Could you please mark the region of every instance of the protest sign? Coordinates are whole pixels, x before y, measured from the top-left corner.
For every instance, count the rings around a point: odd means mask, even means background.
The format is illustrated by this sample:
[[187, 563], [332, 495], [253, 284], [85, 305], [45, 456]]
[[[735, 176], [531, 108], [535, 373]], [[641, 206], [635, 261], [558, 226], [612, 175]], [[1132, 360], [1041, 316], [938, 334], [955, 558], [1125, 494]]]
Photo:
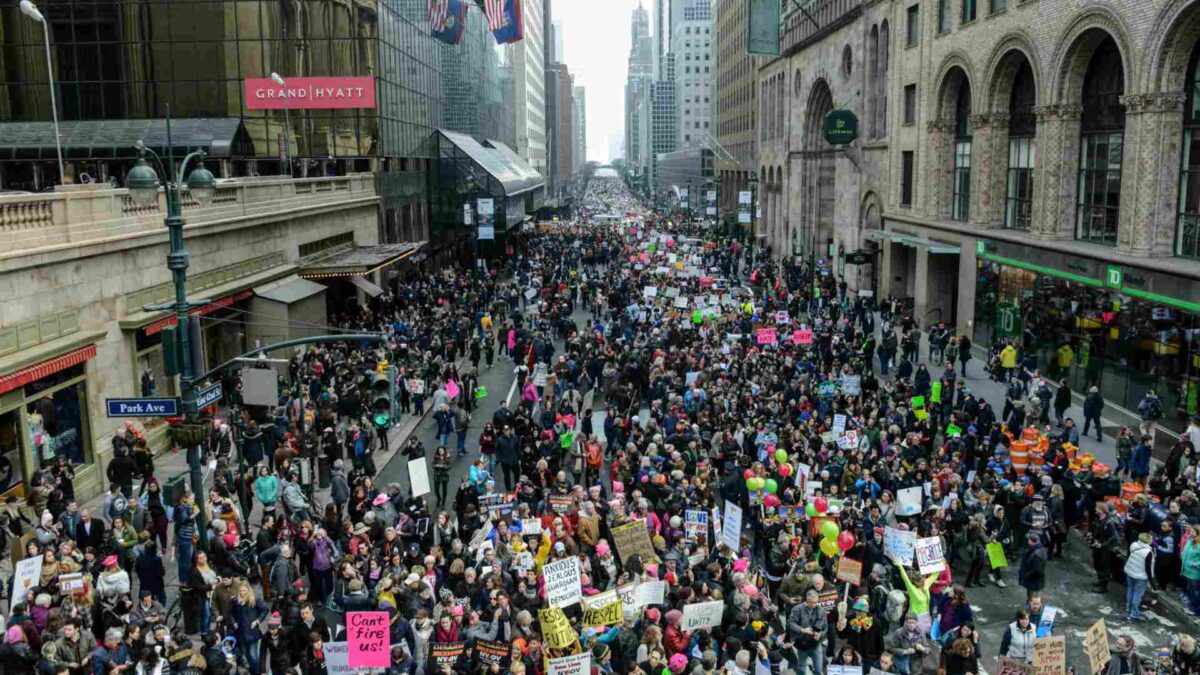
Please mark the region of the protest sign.
[[653, 286], [645, 286], [643, 289], [643, 297], [649, 299], [656, 298], [658, 293], [657, 287]]
[[583, 626], [605, 626], [617, 624], [622, 618], [622, 601], [616, 590], [611, 590], [583, 599]]
[[986, 550], [991, 569], [1006, 568], [1008, 564], [1003, 546], [998, 542], [991, 542], [986, 545]]
[[348, 665], [353, 668], [387, 668], [390, 664], [390, 627], [388, 612], [347, 612], [346, 617], [346, 629]]
[[617, 587], [616, 592], [619, 597], [621, 602], [623, 615], [628, 620], [632, 620], [636, 619], [641, 609], [638, 599], [638, 583], [634, 582], [621, 586]]
[[1093, 675], [1101, 671], [1107, 664], [1111, 658], [1111, 652], [1109, 646], [1107, 629], [1104, 619], [1099, 619], [1096, 623], [1089, 627], [1084, 636], [1084, 649], [1088, 657]]
[[776, 324], [787, 324], [790, 320], [788, 312], [785, 310], [780, 310], [775, 312], [774, 319]]
[[951, 437], [956, 435], [961, 436], [963, 432], [961, 428], [951, 422], [946, 429], [946, 436]]
[[703, 510], [685, 510], [685, 530], [686, 540], [690, 542], [698, 542], [703, 545], [707, 544], [708, 522], [708, 513]]
[[848, 396], [857, 396], [861, 394], [861, 375], [841, 375], [841, 387], [843, 392]]
[[544, 579], [547, 604], [558, 607], [568, 607], [580, 601], [581, 595], [581, 573], [578, 558], [571, 557], [543, 565], [542, 572]]
[[740, 539], [742, 523], [742, 511], [741, 507], [727, 500], [725, 503], [724, 520], [722, 530], [722, 542], [732, 551], [736, 554], [740, 551]]
[[768, 345], [775, 345], [777, 342], [777, 329], [772, 327], [770, 328], [760, 328], [756, 330], [756, 343], [763, 346]]
[[862, 666], [844, 665], [831, 665], [827, 666], [826, 675], [862, 675]]
[[903, 531], [886, 526], [883, 540], [885, 556], [890, 559], [898, 559], [903, 565], [911, 565], [914, 557], [916, 533], [911, 531]]
[[902, 516], [910, 516], [919, 514], [921, 510], [923, 495], [921, 486], [900, 489], [897, 494], [896, 513]]
[[724, 609], [724, 601], [712, 601], [688, 604], [683, 607], [682, 624], [682, 630], [686, 632], [720, 625]]
[[82, 573], [74, 573], [72, 574], [60, 574], [58, 578], [59, 582], [60, 595], [79, 595], [84, 593], [85, 589], [85, 584]]
[[837, 440], [837, 447], [846, 450], [850, 450], [858, 447], [860, 440], [858, 432], [854, 430], [845, 431]]
[[795, 505], [780, 505], [776, 510], [781, 521], [788, 522], [801, 521], [805, 516], [804, 507]]
[[324, 642], [324, 648], [326, 675], [349, 675], [357, 670], [348, 666], [348, 654], [346, 642]]
[[445, 384], [445, 390], [449, 398], [452, 399], [456, 398], [461, 392], [459, 385], [454, 380], [448, 380]]
[[426, 671], [439, 674], [445, 668], [454, 669], [465, 652], [465, 642], [435, 642], [429, 644], [429, 654]]
[[1034, 675], [1066, 675], [1066, 639], [1062, 635], [1043, 638], [1038, 638], [1033, 640], [1033, 669]]
[[611, 529], [614, 544], [623, 563], [631, 556], [638, 555], [643, 563], [657, 563], [658, 559], [655, 553], [644, 519], [637, 520]]
[[41, 571], [44, 555], [38, 555], [18, 561], [15, 566], [11, 590], [10, 613], [15, 605], [27, 601], [28, 591], [39, 584]]
[[916, 396], [911, 399], [912, 409], [918, 420], [925, 420], [928, 414], [925, 408], [925, 398], [922, 396]]
[[847, 416], [844, 414], [835, 414], [833, 420], [832, 431], [836, 434], [840, 434], [845, 431], [847, 423]]
[[426, 457], [420, 457], [408, 461], [408, 470], [409, 474], [411, 491], [414, 498], [422, 496], [431, 492]]
[[862, 562], [843, 556], [839, 559], [836, 571], [836, 578], [856, 586], [861, 584], [863, 566]]
[[549, 658], [547, 661], [546, 675], [588, 675], [591, 671], [591, 654], [586, 652], [581, 654], [571, 655], [553, 658]]
[[501, 670], [507, 667], [511, 654], [511, 648], [508, 643], [495, 641], [481, 640], [475, 640], [473, 647], [473, 652], [477, 662], [485, 668], [492, 665], [500, 666]]
[[574, 496], [569, 495], [547, 495], [547, 502], [551, 510], [558, 515], [567, 515], [572, 511], [574, 503]]
[[1045, 605], [1043, 609], [1037, 629], [1036, 637], [1041, 638], [1052, 635], [1054, 623], [1056, 619], [1058, 611], [1057, 607], [1049, 605]]
[[1032, 675], [1032, 666], [1027, 662], [1015, 659], [1005, 656], [1001, 656], [997, 658], [999, 663], [997, 671], [997, 675]]
[[919, 571], [923, 574], [932, 574], [946, 569], [946, 565], [940, 537], [917, 538], [914, 548], [915, 556]]
[[547, 608], [538, 610], [538, 616], [544, 640], [547, 646], [556, 649], [565, 649], [574, 645], [578, 638], [568, 619], [559, 607], [552, 606]]
[[409, 379], [405, 381], [407, 389], [410, 394], [423, 395], [425, 391], [425, 381], [417, 379]]
[[688, 307], [688, 298], [684, 296], [676, 296], [673, 301], [673, 307], [679, 309], [684, 309]]
[[830, 399], [837, 395], [838, 383], [831, 381], [825, 381], [817, 384], [817, 392], [819, 397], [825, 399]]
[[813, 343], [813, 331], [809, 329], [801, 329], [793, 332], [793, 341], [799, 345], [809, 345]]
[[654, 581], [652, 582], [644, 582], [638, 585], [636, 589], [637, 603], [640, 607], [645, 607], [664, 604], [667, 585], [666, 581]]

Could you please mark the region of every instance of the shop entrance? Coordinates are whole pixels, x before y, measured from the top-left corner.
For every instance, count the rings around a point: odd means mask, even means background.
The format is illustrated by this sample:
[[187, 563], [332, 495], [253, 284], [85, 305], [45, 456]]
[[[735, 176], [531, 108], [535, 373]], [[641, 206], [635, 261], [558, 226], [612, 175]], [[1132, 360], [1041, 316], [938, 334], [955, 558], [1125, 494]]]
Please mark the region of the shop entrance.
[[888, 282], [887, 291], [891, 297], [907, 300], [910, 307], [915, 296], [916, 284], [916, 250], [899, 243], [893, 242], [886, 245], [891, 246], [891, 278]]

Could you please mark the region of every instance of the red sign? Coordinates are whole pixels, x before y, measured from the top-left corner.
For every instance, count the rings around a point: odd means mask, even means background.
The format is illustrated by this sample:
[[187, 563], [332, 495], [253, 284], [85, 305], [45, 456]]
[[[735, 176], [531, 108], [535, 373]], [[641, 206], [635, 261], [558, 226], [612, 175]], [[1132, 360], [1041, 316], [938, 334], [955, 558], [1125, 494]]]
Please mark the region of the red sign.
[[376, 108], [375, 78], [371, 77], [293, 77], [285, 79], [285, 85], [276, 84], [271, 78], [247, 78], [244, 82], [244, 94], [248, 110], [276, 109], [333, 109]]

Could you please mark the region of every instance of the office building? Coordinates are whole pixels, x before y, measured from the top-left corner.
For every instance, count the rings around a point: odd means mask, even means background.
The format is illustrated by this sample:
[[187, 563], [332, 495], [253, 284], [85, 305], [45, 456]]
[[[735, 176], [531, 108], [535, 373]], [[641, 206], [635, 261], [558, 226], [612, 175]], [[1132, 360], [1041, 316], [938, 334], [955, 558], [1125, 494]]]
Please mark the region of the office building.
[[746, 49], [748, 29], [747, 3], [740, 0], [712, 0], [714, 31], [711, 41], [712, 59], [715, 69], [712, 80], [710, 137], [714, 148], [717, 166], [719, 211], [725, 221], [736, 222], [738, 191], [750, 190], [750, 177], [756, 173], [757, 93], [757, 65], [761, 58], [750, 55]]

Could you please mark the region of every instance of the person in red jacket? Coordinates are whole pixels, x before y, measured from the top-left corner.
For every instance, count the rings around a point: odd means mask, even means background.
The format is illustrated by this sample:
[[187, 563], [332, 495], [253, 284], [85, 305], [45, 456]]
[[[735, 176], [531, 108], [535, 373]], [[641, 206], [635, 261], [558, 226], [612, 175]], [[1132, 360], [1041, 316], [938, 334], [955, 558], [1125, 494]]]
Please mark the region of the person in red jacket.
[[669, 655], [681, 653], [685, 651], [690, 641], [690, 633], [681, 630], [682, 612], [678, 610], [672, 610], [666, 613], [667, 627], [663, 639], [663, 644]]

